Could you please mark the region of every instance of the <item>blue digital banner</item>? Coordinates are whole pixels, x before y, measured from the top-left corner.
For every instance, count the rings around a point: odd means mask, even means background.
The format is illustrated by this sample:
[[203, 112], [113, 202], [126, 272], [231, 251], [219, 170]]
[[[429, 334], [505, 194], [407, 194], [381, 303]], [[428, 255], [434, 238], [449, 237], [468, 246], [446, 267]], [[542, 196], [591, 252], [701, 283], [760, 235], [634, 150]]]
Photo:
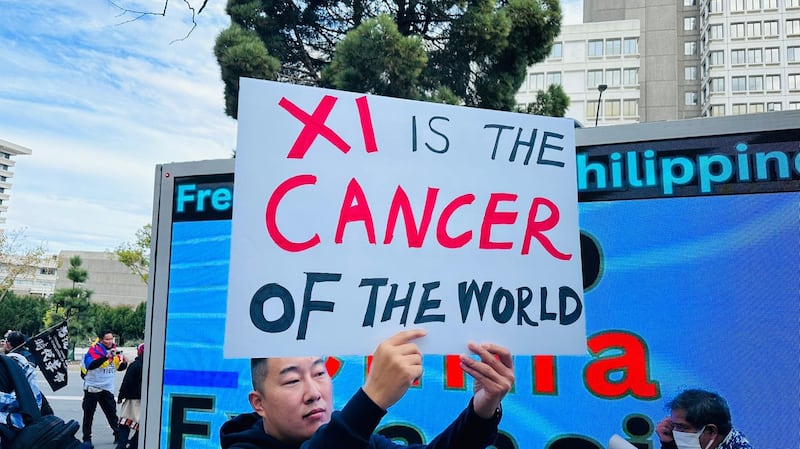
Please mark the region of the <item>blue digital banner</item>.
[[[572, 449], [604, 448], [612, 434], [621, 434], [640, 448], [659, 447], [653, 426], [668, 413], [664, 404], [683, 388], [696, 387], [716, 391], [728, 400], [735, 424], [758, 449], [799, 448], [800, 398], [800, 300], [800, 192], [789, 192], [580, 203], [580, 228], [597, 250], [597, 270], [586, 293], [587, 352], [585, 356], [515, 357], [517, 383], [506, 399], [497, 449], [525, 448]], [[174, 221], [172, 232], [162, 412], [161, 448], [219, 448], [219, 427], [234, 414], [251, 411], [246, 394], [251, 390], [248, 361], [223, 359], [231, 220]], [[413, 388], [382, 420], [380, 431], [407, 442], [429, 441], [466, 406], [471, 396], [471, 383], [447, 357], [425, 357], [425, 372], [420, 386]], [[333, 358], [328, 365], [334, 369], [335, 406], [339, 409], [365, 380], [366, 364], [363, 358]], [[259, 269], [270, 270], [270, 260], [252, 260]], [[266, 340], [236, 342], [243, 345], [265, 344]]]

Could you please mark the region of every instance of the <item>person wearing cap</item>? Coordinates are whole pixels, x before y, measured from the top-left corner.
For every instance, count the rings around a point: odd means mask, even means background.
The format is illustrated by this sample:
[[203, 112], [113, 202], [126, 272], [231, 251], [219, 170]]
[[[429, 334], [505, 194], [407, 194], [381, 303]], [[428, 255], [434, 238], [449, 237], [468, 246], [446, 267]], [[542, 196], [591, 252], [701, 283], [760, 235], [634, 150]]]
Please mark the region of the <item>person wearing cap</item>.
[[[120, 413], [117, 449], [138, 449], [138, 431], [140, 412], [142, 377], [142, 372], [144, 345], [143, 343], [137, 346], [137, 356], [133, 362], [128, 366], [121, 385], [118, 396], [118, 403], [122, 404]], [[135, 433], [131, 437], [131, 432]]]
[[683, 391], [667, 404], [671, 414], [658, 423], [656, 430], [662, 449], [753, 449], [746, 437], [739, 431], [732, 426], [730, 410], [725, 399], [715, 393], [699, 389], [688, 389]]

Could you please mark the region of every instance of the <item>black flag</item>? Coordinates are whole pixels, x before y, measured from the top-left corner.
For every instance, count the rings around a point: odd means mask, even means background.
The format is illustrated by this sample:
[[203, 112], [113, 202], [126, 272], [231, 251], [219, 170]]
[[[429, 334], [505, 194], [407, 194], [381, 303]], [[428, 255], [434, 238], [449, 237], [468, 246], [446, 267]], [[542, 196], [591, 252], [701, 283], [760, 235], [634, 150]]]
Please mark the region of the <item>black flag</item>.
[[56, 391], [67, 385], [68, 367], [68, 362], [67, 358], [68, 350], [68, 331], [67, 320], [44, 331], [29, 339], [26, 344], [28, 348], [37, 361], [37, 365], [53, 391]]

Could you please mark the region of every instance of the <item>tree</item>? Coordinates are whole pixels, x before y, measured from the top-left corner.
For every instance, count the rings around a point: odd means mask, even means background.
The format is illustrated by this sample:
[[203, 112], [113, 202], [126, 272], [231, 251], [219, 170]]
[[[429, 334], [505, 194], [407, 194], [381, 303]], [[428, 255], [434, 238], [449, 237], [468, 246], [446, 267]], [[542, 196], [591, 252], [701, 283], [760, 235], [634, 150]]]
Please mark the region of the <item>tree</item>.
[[[451, 101], [470, 106], [512, 111], [515, 105], [514, 97], [525, 78], [528, 66], [544, 59], [550, 51], [554, 38], [560, 33], [561, 13], [559, 0], [388, 0], [357, 0], [345, 2], [322, 0], [303, 2], [280, 0], [229, 0], [226, 10], [231, 18], [231, 27], [219, 35], [215, 51], [225, 84], [226, 112], [233, 117], [237, 116], [238, 79], [230, 74], [317, 86], [333, 87], [342, 86], [361, 92], [398, 89], [402, 96]], [[251, 67], [246, 67], [237, 55], [239, 42], [246, 42], [258, 59]], [[379, 16], [391, 18], [400, 36], [417, 39], [419, 43], [398, 38]], [[416, 54], [420, 50], [425, 52], [424, 66], [419, 75], [414, 75], [422, 59]], [[402, 61], [399, 49], [412, 55], [412, 61]], [[401, 73], [401, 65], [408, 63], [412, 74]], [[392, 54], [376, 54], [379, 48], [391, 50]], [[338, 46], [349, 34], [354, 33], [343, 47]], [[279, 70], [272, 72], [274, 61], [279, 62]], [[338, 58], [339, 51], [348, 54]]]
[[20, 296], [16, 295], [12, 292], [8, 292], [0, 308], [0, 329], [4, 332], [7, 330], [19, 330], [28, 336], [32, 336], [44, 329], [44, 320], [45, 314], [50, 306], [50, 300], [46, 298], [34, 296]]
[[146, 224], [140, 229], [136, 231], [136, 240], [133, 242], [127, 242], [122, 244], [115, 249], [114, 253], [118, 261], [127, 266], [132, 273], [136, 275], [145, 283], [147, 283], [149, 271], [150, 259], [151, 233], [152, 228], [150, 224]]
[[70, 258], [70, 266], [67, 273], [67, 278], [72, 281], [72, 287], [59, 289], [54, 292], [52, 299], [55, 314], [48, 319], [49, 324], [54, 324], [63, 319], [69, 319], [74, 315], [86, 310], [89, 306], [89, 302], [92, 292], [75, 284], [85, 283], [88, 278], [88, 273], [86, 269], [82, 268], [82, 260], [80, 256], [76, 255]]
[[385, 14], [366, 21], [346, 35], [337, 45], [335, 55], [331, 63], [322, 72], [321, 83], [343, 90], [358, 91], [379, 95], [413, 99], [420, 99], [424, 95], [419, 91], [420, 78], [427, 62], [427, 55], [422, 46], [422, 40], [418, 37], [401, 35], [395, 23]]
[[551, 84], [546, 91], [538, 91], [536, 101], [528, 104], [524, 111], [532, 114], [563, 118], [570, 103], [570, 99], [560, 84]]
[[0, 228], [0, 301], [2, 301], [13, 287], [15, 280], [22, 277], [35, 275], [37, 271], [44, 263], [46, 259], [46, 248], [42, 245], [31, 247], [26, 246], [24, 234], [24, 230], [13, 230], [7, 231]]

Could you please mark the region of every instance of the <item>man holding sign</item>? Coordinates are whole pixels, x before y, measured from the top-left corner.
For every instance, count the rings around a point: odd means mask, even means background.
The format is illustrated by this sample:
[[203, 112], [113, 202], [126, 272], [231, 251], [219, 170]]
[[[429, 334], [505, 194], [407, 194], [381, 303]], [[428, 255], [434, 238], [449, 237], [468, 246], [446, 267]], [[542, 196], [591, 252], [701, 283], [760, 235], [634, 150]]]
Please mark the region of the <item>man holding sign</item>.
[[[422, 355], [415, 341], [426, 335], [425, 330], [402, 331], [383, 341], [374, 352], [372, 365], [364, 386], [357, 391], [341, 411], [332, 412], [332, 385], [322, 357], [251, 359], [251, 371], [254, 390], [248, 396], [254, 412], [237, 416], [223, 425], [220, 432], [221, 448], [226, 449], [343, 448], [391, 449], [403, 447], [382, 436], [373, 433], [387, 409], [401, 399], [410, 387], [422, 374]], [[501, 414], [500, 402], [510, 390], [514, 381], [512, 356], [506, 348], [492, 344], [469, 343], [469, 350], [480, 357], [480, 361], [461, 355], [461, 368], [474, 379], [474, 395], [468, 406], [452, 423], [427, 446], [414, 446], [440, 449], [450, 448], [457, 449], [484, 448], [494, 443]]]

